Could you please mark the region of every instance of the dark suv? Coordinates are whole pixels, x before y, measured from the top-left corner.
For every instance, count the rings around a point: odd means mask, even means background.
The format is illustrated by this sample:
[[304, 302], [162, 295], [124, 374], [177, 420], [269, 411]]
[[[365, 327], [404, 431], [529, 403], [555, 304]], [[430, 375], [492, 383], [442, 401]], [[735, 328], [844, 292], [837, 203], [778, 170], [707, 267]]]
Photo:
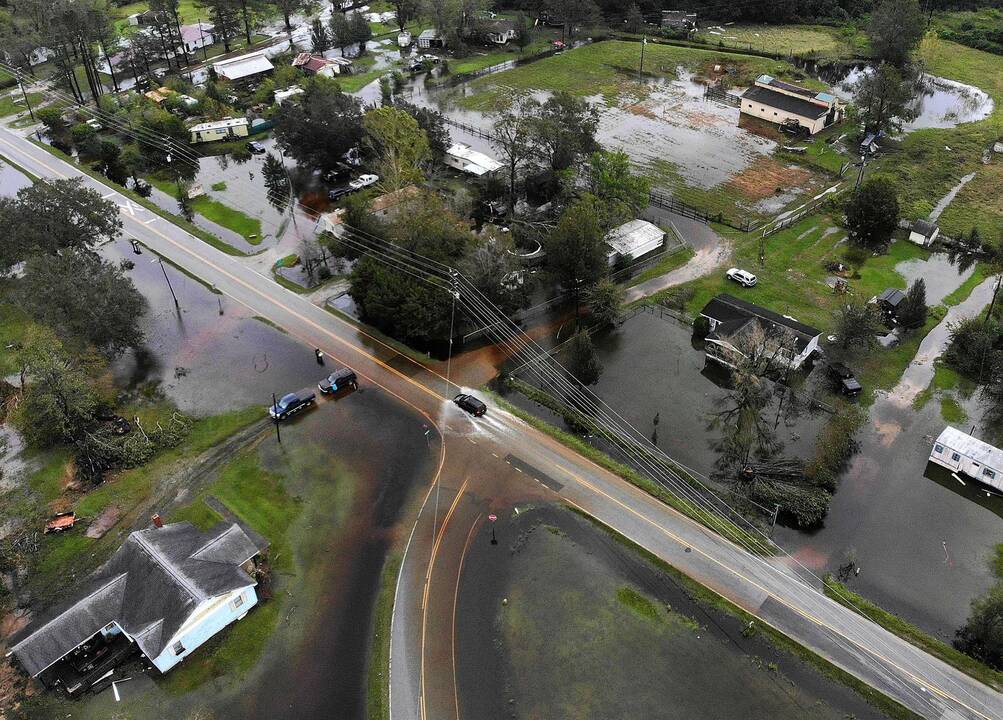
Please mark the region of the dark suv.
[[303, 390], [285, 395], [275, 403], [269, 407], [268, 411], [270, 416], [277, 421], [284, 420], [296, 413], [311, 406], [315, 403], [315, 394], [308, 388]]
[[323, 379], [318, 383], [318, 387], [321, 393], [326, 394], [333, 394], [347, 387], [358, 389], [358, 384], [357, 377], [354, 371], [348, 368], [342, 368], [331, 373], [327, 378]]
[[829, 373], [838, 385], [840, 392], [848, 396], [858, 396], [862, 390], [862, 387], [855, 377], [853, 373], [846, 365], [837, 362], [829, 364]]
[[482, 416], [486, 413], [487, 407], [482, 401], [471, 395], [461, 393], [454, 398], [454, 402], [462, 409], [476, 417]]

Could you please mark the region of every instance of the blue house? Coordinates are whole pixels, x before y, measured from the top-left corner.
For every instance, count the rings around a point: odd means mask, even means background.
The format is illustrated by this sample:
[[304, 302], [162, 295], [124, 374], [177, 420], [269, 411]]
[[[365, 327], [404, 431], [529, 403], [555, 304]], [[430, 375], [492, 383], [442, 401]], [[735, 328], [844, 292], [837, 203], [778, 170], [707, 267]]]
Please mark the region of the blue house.
[[87, 690], [123, 660], [138, 651], [163, 674], [228, 625], [244, 617], [257, 601], [254, 559], [266, 546], [260, 538], [234, 523], [219, 523], [205, 534], [186, 522], [163, 526], [155, 516], [155, 527], [134, 532], [90, 579], [84, 591], [73, 600], [37, 620], [10, 641], [8, 656], [13, 655], [28, 674], [49, 686], [62, 686], [70, 695]]

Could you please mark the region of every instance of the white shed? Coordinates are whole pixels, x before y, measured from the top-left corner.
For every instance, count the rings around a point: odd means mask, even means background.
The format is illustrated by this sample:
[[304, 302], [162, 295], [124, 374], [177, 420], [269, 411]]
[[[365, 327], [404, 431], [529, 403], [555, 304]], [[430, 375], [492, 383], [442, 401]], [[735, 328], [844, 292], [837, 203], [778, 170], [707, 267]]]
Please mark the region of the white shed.
[[274, 98], [275, 103], [281, 106], [286, 100], [301, 94], [304, 92], [303, 88], [297, 85], [294, 85], [285, 89], [275, 91]]
[[912, 225], [910, 231], [909, 240], [914, 243], [922, 246], [927, 247], [933, 243], [939, 235], [940, 229], [935, 223], [925, 220], [917, 220]]
[[235, 57], [215, 63], [212, 66], [217, 75], [223, 79], [233, 81], [271, 71], [275, 68], [263, 51]]
[[661, 228], [645, 220], [635, 219], [616, 228], [607, 235], [606, 240], [609, 247], [609, 264], [614, 264], [617, 254], [633, 260], [663, 247], [665, 242], [666, 234]]
[[1003, 451], [985, 442], [952, 427], [947, 426], [935, 441], [929, 460], [953, 471], [960, 472], [998, 491], [1003, 491]]

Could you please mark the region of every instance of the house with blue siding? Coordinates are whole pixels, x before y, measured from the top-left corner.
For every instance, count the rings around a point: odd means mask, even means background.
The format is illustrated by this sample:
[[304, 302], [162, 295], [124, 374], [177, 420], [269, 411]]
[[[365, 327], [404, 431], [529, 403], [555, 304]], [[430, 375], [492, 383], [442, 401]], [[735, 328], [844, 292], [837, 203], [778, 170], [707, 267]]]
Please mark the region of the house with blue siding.
[[114, 664], [139, 653], [163, 674], [178, 664], [224, 628], [243, 618], [257, 602], [254, 558], [267, 546], [259, 536], [235, 523], [220, 523], [205, 533], [186, 522], [163, 525], [155, 515], [153, 528], [133, 532], [111, 558], [91, 576], [82, 593], [38, 620], [10, 640], [8, 656], [12, 655], [26, 672], [48, 686], [62, 686], [70, 695], [86, 691], [114, 669]]

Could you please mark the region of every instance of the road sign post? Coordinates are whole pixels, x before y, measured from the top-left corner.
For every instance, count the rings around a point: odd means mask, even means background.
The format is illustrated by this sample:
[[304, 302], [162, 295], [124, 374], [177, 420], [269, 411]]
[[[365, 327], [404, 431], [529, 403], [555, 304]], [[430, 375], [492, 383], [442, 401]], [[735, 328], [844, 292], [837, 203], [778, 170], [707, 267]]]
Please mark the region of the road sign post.
[[488, 518], [491, 523], [491, 529], [492, 533], [491, 542], [492, 545], [498, 545], [497, 540], [495, 532], [495, 523], [498, 517], [494, 514], [489, 514]]

